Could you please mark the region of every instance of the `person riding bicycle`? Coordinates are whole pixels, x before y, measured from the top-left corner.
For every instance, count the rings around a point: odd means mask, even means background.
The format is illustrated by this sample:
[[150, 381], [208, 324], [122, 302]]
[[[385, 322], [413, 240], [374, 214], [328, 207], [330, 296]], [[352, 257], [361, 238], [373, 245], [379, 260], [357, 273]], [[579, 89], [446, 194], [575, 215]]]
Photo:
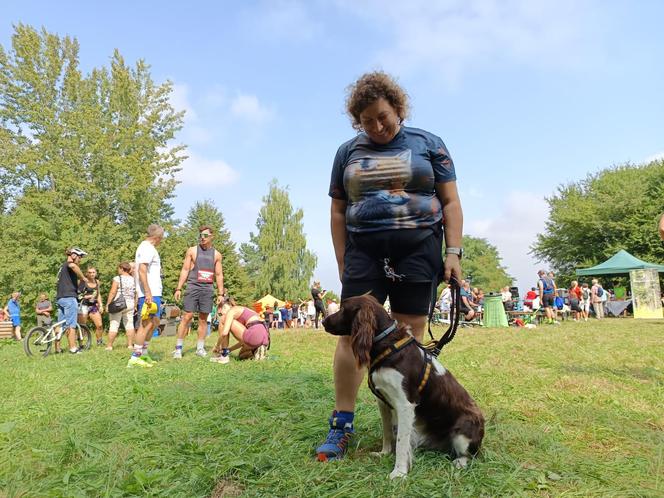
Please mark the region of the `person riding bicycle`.
[[[67, 258], [59, 270], [57, 278], [57, 288], [56, 301], [58, 312], [58, 321], [65, 321], [66, 332], [68, 340], [70, 353], [75, 354], [82, 352], [76, 341], [76, 334], [78, 303], [77, 300], [78, 282], [80, 278], [83, 282], [86, 278], [79, 266], [80, 260], [88, 254], [78, 247], [73, 247], [66, 251]], [[60, 346], [60, 341], [55, 341], [56, 354], [62, 352]]]

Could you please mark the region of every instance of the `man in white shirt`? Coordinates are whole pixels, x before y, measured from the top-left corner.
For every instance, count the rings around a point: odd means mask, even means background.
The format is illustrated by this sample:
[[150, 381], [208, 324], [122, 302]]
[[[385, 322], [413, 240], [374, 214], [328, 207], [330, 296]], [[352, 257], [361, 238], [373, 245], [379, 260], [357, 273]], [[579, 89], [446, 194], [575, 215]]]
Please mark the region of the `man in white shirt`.
[[138, 310], [141, 320], [136, 335], [133, 352], [127, 366], [132, 367], [136, 366], [144, 368], [151, 368], [154, 362], [148, 354], [149, 341], [155, 328], [159, 326], [159, 316], [161, 305], [162, 288], [161, 273], [161, 260], [156, 248], [164, 238], [164, 231], [162, 227], [156, 224], [150, 224], [147, 230], [147, 237], [137, 248], [135, 258], [136, 269], [135, 273], [136, 283], [136, 289], [138, 296]]

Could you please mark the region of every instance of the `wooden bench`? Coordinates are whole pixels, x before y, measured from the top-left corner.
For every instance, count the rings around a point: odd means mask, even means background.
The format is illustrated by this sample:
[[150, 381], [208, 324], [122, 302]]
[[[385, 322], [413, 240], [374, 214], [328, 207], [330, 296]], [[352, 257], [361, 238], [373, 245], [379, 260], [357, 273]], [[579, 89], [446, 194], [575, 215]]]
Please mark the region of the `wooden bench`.
[[0, 322], [0, 339], [8, 339], [13, 337], [13, 325], [11, 321], [2, 321], [4, 322]]

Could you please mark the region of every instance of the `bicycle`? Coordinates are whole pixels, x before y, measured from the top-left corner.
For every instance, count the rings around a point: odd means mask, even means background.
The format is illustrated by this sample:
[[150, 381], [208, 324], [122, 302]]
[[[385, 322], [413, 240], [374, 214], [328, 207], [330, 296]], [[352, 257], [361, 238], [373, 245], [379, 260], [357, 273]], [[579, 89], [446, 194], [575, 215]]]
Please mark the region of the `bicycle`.
[[[39, 355], [46, 357], [50, 352], [54, 342], [61, 340], [66, 329], [64, 326], [67, 321], [63, 320], [52, 324], [47, 328], [40, 326], [36, 326], [29, 330], [24, 339], [23, 345], [26, 355], [31, 356]], [[92, 340], [91, 334], [87, 326], [76, 323], [77, 347], [83, 350], [89, 350], [91, 346]]]

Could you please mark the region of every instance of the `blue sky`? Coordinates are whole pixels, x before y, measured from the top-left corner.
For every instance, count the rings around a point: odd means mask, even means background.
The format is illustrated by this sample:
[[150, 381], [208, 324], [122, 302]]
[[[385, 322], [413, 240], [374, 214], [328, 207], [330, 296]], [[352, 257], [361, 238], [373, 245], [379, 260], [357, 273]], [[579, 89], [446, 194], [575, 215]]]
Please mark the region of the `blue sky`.
[[22, 22], [79, 38], [82, 68], [105, 65], [116, 47], [130, 63], [141, 57], [151, 64], [154, 79], [174, 81], [173, 105], [188, 112], [178, 141], [189, 146], [174, 206], [181, 219], [196, 200], [212, 199], [223, 213], [236, 243], [248, 240], [269, 181], [276, 177], [282, 186], [288, 186], [293, 205], [304, 210], [305, 233], [318, 259], [316, 274], [326, 288], [340, 290], [329, 232], [328, 176], [337, 147], [355, 134], [344, 112], [345, 87], [366, 71], [382, 68], [396, 76], [412, 98], [412, 116], [408, 124], [442, 136], [455, 162], [465, 218], [465, 234], [484, 237], [497, 246], [507, 267], [522, 289], [533, 284], [538, 264], [527, 253], [548, 215], [545, 200], [560, 184], [577, 181], [602, 168], [629, 161], [635, 164], [664, 155], [664, 36], [661, 29], [664, 1], [409, 0], [347, 0], [275, 1], [161, 2], [3, 2], [0, 43], [9, 47], [13, 23]]

